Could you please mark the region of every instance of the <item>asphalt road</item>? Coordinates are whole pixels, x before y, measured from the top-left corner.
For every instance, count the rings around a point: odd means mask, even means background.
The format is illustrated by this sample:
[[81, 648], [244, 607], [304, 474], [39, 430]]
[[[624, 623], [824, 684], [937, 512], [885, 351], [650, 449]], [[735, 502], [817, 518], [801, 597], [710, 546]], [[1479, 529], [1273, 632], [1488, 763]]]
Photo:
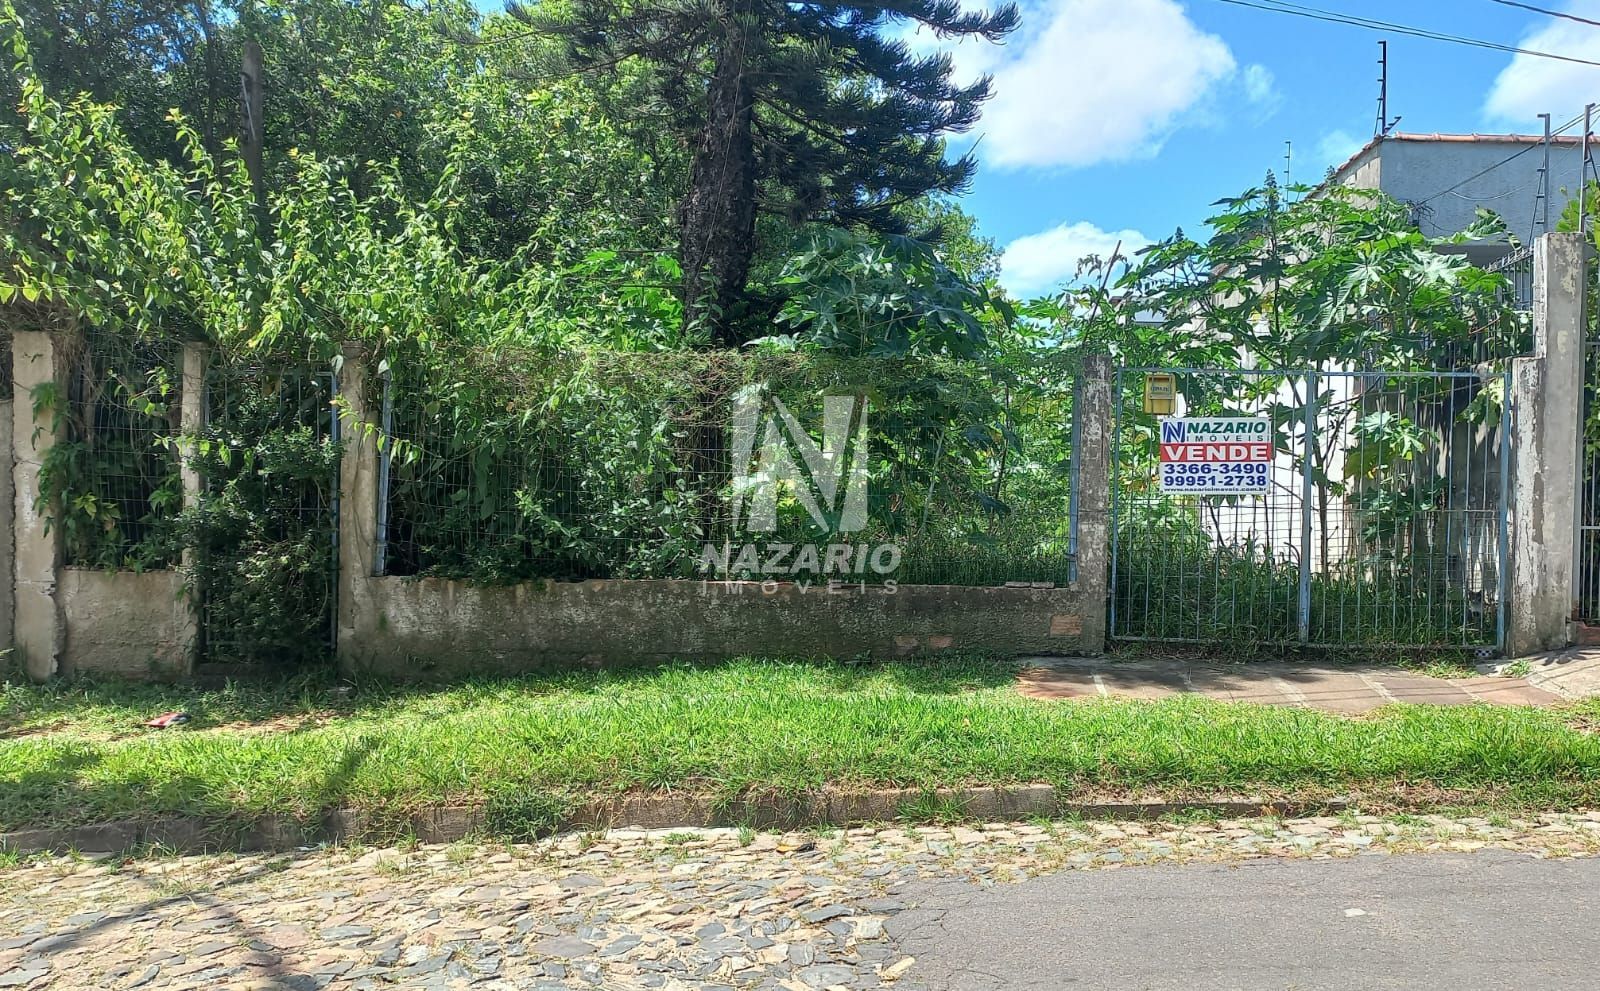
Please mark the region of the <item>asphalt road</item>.
[[1263, 861], [1234, 866], [1203, 865], [1068, 871], [1036, 880], [981, 889], [965, 882], [928, 883], [901, 896], [917, 905], [890, 924], [904, 951], [917, 957], [915, 985], [935, 991], [1012, 991], [1056, 989], [1211, 991], [1215, 989], [1414, 989], [1549, 991], [1600, 987], [1600, 859], [1540, 860], [1503, 851], [1465, 855], [1368, 856], [1338, 861]]

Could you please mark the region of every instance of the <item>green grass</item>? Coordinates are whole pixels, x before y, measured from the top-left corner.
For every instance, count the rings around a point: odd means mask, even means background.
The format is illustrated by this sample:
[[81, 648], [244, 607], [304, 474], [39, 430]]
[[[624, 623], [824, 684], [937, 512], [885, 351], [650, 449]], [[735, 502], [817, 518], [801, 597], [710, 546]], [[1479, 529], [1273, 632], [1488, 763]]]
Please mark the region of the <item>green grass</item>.
[[[585, 672], [424, 688], [369, 685], [342, 694], [328, 682], [304, 681], [273, 689], [235, 688], [221, 692], [114, 685], [0, 689], [0, 830], [182, 812], [233, 821], [267, 813], [307, 815], [332, 807], [360, 807], [401, 822], [406, 811], [433, 803], [478, 800], [506, 835], [536, 832], [588, 795], [671, 788], [729, 798], [750, 792], [797, 793], [827, 785], [890, 785], [921, 789], [970, 783], [1051, 782], [1084, 794], [1245, 792], [1287, 796], [1356, 790], [1367, 796], [1413, 793], [1557, 807], [1600, 803], [1600, 738], [1586, 731], [1600, 716], [1600, 703], [1555, 712], [1487, 707], [1391, 707], [1362, 720], [1297, 709], [1233, 705], [1187, 696], [1151, 703], [1112, 700], [1054, 703], [1021, 699], [1011, 688], [1012, 667], [980, 658], [871, 665], [753, 660], [632, 672]], [[146, 732], [137, 723], [159, 711], [182, 708], [196, 717], [188, 728]]]

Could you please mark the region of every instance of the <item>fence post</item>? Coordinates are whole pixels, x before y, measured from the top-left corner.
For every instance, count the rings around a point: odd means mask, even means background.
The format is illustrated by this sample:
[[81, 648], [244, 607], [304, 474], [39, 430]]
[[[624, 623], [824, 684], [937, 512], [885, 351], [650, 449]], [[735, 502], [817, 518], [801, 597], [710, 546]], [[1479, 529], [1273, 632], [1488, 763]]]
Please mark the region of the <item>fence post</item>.
[[[184, 509], [199, 510], [203, 494], [203, 481], [197, 468], [195, 443], [206, 425], [206, 369], [209, 356], [209, 345], [199, 342], [186, 342], [182, 347], [178, 450]], [[184, 646], [186, 673], [192, 674], [199, 659], [201, 611], [204, 607], [194, 577], [195, 549], [185, 545], [180, 563], [188, 598], [185, 628], [179, 632]]]
[[67, 353], [73, 344], [71, 335], [37, 331], [13, 332], [13, 392], [12, 403], [14, 547], [13, 633], [15, 650], [28, 677], [41, 682], [59, 673], [65, 628], [57, 596], [57, 580], [62, 561], [61, 531], [50, 523], [60, 508], [42, 499], [41, 468], [52, 447], [65, 436], [68, 375]]
[[1583, 415], [1586, 237], [1575, 232], [1543, 234], [1534, 244], [1534, 355], [1513, 362], [1511, 395], [1513, 431], [1502, 443], [1511, 443], [1511, 503], [1508, 522], [1509, 552], [1502, 566], [1509, 569], [1509, 608], [1503, 653], [1513, 657], [1566, 647], [1575, 594], [1576, 503], [1580, 480], [1576, 460]]
[[[1109, 509], [1111, 487], [1110, 458], [1113, 430], [1113, 408], [1118, 397], [1113, 396], [1110, 356], [1096, 355], [1085, 358], [1081, 375], [1080, 403], [1073, 409], [1078, 444], [1072, 455], [1078, 480], [1076, 523], [1076, 581], [1087, 603], [1098, 600], [1110, 603], [1108, 576], [1111, 519]], [[1090, 654], [1102, 651], [1105, 645], [1107, 610], [1088, 610], [1084, 616], [1082, 649]]]
[[[15, 644], [15, 506], [14, 491], [15, 449], [13, 441], [14, 407], [10, 386], [0, 389], [0, 457], [3, 457], [4, 471], [0, 475], [0, 573], [5, 583], [4, 595], [0, 597], [0, 648], [13, 649]], [[9, 378], [12, 355], [9, 347], [0, 351], [0, 382]]]
[[345, 344], [338, 376], [338, 400], [340, 408], [340, 432], [343, 443], [341, 456], [338, 525], [339, 550], [336, 649], [341, 669], [348, 674], [355, 666], [361, 625], [359, 619], [366, 600], [366, 584], [376, 571], [378, 487], [378, 426], [368, 391], [369, 375], [366, 349], [360, 344]]
[[1318, 373], [1312, 370], [1306, 376], [1306, 400], [1303, 425], [1303, 462], [1301, 492], [1301, 545], [1297, 609], [1297, 633], [1300, 644], [1309, 644], [1311, 624], [1311, 594], [1314, 484], [1315, 458], [1316, 449], [1314, 439], [1320, 383]]

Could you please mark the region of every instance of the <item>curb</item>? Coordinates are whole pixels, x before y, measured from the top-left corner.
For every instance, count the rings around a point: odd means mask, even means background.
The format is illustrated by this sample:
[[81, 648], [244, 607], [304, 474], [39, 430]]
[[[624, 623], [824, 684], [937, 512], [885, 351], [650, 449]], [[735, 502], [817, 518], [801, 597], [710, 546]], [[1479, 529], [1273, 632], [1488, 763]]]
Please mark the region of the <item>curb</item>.
[[639, 794], [589, 802], [567, 814], [538, 822], [510, 821], [486, 804], [429, 807], [409, 815], [336, 809], [311, 822], [274, 814], [252, 822], [224, 822], [196, 816], [174, 816], [0, 833], [0, 850], [22, 854], [75, 852], [116, 854], [154, 846], [180, 853], [287, 851], [320, 844], [411, 837], [422, 843], [437, 844], [512, 834], [523, 841], [533, 835], [627, 827], [645, 829], [750, 827], [789, 830], [820, 826], [854, 827], [891, 822], [952, 818], [969, 821], [1008, 821], [1039, 817], [1102, 819], [1150, 819], [1181, 812], [1202, 812], [1234, 819], [1269, 814], [1291, 817], [1344, 810], [1351, 803], [1343, 798], [1299, 802], [1242, 796], [1225, 796], [1196, 800], [1069, 802], [1055, 786], [1039, 784], [1010, 787], [858, 790], [828, 789], [800, 797], [759, 797], [726, 801], [703, 795]]

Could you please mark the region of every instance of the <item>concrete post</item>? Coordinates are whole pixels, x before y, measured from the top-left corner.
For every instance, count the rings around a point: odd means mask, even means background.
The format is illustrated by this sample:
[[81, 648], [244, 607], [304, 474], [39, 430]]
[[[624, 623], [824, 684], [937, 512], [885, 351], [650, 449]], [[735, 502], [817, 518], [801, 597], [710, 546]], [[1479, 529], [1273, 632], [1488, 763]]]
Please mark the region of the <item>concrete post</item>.
[[1515, 657], [1566, 647], [1576, 588], [1574, 563], [1578, 470], [1576, 462], [1583, 411], [1585, 268], [1585, 242], [1583, 234], [1554, 233], [1541, 236], [1534, 247], [1534, 355], [1514, 361], [1512, 384], [1511, 490], [1507, 626], [1505, 651]]
[[[0, 464], [4, 465], [0, 473], [0, 575], [5, 583], [4, 593], [0, 593], [0, 649], [14, 649], [15, 567], [14, 521], [15, 517], [13, 426], [14, 402], [9, 394], [0, 395]], [[9, 355], [0, 353], [0, 361], [9, 361]]]
[[346, 344], [338, 380], [342, 447], [339, 502], [339, 548], [337, 653], [342, 671], [352, 672], [359, 645], [360, 615], [368, 600], [367, 585], [376, 568], [378, 465], [378, 419], [368, 392], [369, 371], [364, 347]]
[[[199, 509], [203, 493], [203, 480], [196, 465], [196, 452], [194, 441], [205, 427], [205, 381], [210, 346], [197, 342], [190, 342], [183, 345], [180, 390], [179, 449], [181, 482], [185, 509]], [[185, 547], [180, 567], [183, 573], [183, 585], [188, 597], [187, 623], [178, 633], [180, 642], [184, 644], [186, 675], [192, 674], [199, 659], [201, 602], [193, 581], [194, 553], [192, 548]]]
[[[1077, 585], [1088, 601], [1107, 602], [1110, 537], [1110, 454], [1112, 441], [1114, 401], [1110, 356], [1090, 356], [1084, 363], [1080, 407], [1073, 412], [1079, 423], [1079, 449], [1073, 453], [1077, 462], [1078, 494]], [[1084, 617], [1082, 648], [1088, 652], [1098, 652], [1104, 648], [1106, 612], [1102, 608]]]
[[38, 331], [18, 331], [13, 333], [13, 422], [14, 598], [13, 613], [15, 650], [28, 677], [41, 681], [59, 673], [65, 627], [57, 596], [57, 580], [62, 557], [60, 529], [49, 524], [57, 508], [42, 502], [41, 467], [52, 446], [65, 436], [68, 365], [66, 354], [73, 344], [67, 336]]

